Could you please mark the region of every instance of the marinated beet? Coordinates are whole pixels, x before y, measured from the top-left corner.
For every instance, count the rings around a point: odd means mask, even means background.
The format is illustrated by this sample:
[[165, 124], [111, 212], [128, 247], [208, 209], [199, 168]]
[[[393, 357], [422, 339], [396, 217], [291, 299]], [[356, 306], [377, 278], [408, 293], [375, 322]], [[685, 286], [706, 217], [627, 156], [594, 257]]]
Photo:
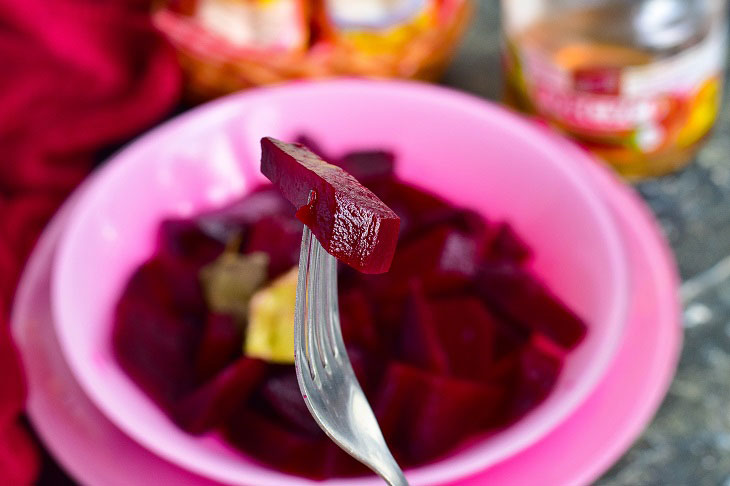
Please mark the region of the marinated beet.
[[201, 434], [230, 420], [234, 414], [244, 406], [246, 400], [263, 377], [266, 370], [267, 364], [263, 361], [243, 357], [224, 369], [207, 383], [199, 387], [179, 400], [173, 407], [173, 417], [181, 428], [193, 434]]
[[269, 274], [272, 279], [284, 273], [298, 263], [299, 251], [302, 229], [301, 223], [287, 215], [273, 215], [268, 218], [262, 219], [251, 225], [249, 236], [245, 249], [247, 253], [260, 251], [269, 255], [270, 259]]
[[174, 261], [181, 262], [189, 262], [195, 265], [202, 265], [213, 260], [220, 254], [224, 247], [220, 241], [202, 233], [197, 222], [186, 220], [167, 220], [162, 223], [158, 232], [158, 252], [161, 256], [165, 256]]
[[418, 275], [430, 290], [447, 290], [459, 286], [463, 286], [471, 281], [476, 273], [480, 262], [478, 243], [468, 235], [457, 230], [446, 226], [439, 226], [428, 232], [422, 232], [420, 237], [410, 239], [402, 244], [399, 248], [391, 271], [399, 276], [404, 280], [411, 276]]
[[198, 226], [204, 234], [224, 242], [228, 241], [232, 235], [238, 235], [245, 238], [250, 225], [277, 215], [291, 216], [291, 204], [272, 186], [268, 185], [259, 187], [245, 198], [234, 202], [222, 208], [205, 213], [197, 218]]
[[431, 304], [431, 312], [436, 323], [436, 331], [447, 361], [450, 375], [458, 378], [479, 381], [486, 381], [494, 362], [494, 348], [498, 327], [495, 319], [478, 299], [471, 297], [463, 297], [459, 296], [434, 300]]
[[378, 348], [378, 338], [373, 320], [373, 313], [368, 299], [365, 293], [361, 290], [357, 289], [353, 290], [339, 295], [339, 305], [341, 317], [341, 328], [345, 342], [355, 344], [364, 349], [372, 350]]
[[507, 223], [501, 223], [497, 229], [489, 247], [487, 258], [495, 260], [504, 260], [513, 261], [519, 263], [527, 262], [532, 257], [532, 252], [525, 242], [517, 235], [512, 227]]
[[253, 458], [280, 471], [295, 474], [303, 474], [314, 479], [323, 479], [327, 477], [323, 457], [330, 441], [324, 434], [316, 437], [296, 432], [287, 423], [250, 408], [243, 408], [230, 422], [224, 432], [229, 441]]
[[400, 232], [402, 237], [420, 228], [424, 221], [429, 219], [428, 215], [451, 208], [447, 202], [436, 196], [418, 188], [399, 181], [395, 178], [370, 185], [371, 190], [389, 207], [401, 218]]
[[200, 267], [175, 260], [171, 260], [161, 257], [145, 263], [132, 275], [125, 291], [128, 295], [138, 298], [140, 302], [151, 302], [163, 304], [166, 308], [178, 310], [183, 316], [202, 318], [207, 310], [202, 290], [199, 284], [196, 272]]
[[391, 178], [394, 170], [395, 158], [394, 153], [380, 150], [350, 152], [339, 158], [332, 157], [327, 154], [316, 141], [307, 136], [303, 135], [294, 140], [296, 143], [302, 145], [324, 160], [338, 166], [366, 185], [382, 180], [387, 180]]
[[547, 339], [535, 334], [532, 339], [519, 352], [518, 368], [512, 384], [508, 407], [506, 407], [507, 417], [507, 423], [513, 422], [521, 417], [547, 398], [557, 381], [562, 365], [562, 355], [555, 352], [555, 348], [546, 343]]
[[446, 374], [449, 369], [449, 362], [447, 353], [439, 336], [438, 321], [434, 313], [433, 307], [429, 302], [421, 285], [414, 281], [411, 286], [409, 294], [405, 303], [405, 310], [400, 331], [399, 354], [403, 361], [421, 369], [440, 374]]
[[[360, 199], [351, 196], [353, 178], [298, 147], [264, 139], [264, 166], [274, 172], [282, 191], [297, 206], [298, 214], [276, 188], [266, 185], [227, 206], [187, 220], [168, 220], [159, 227], [157, 252], [132, 275], [117, 306], [112, 340], [115, 354], [122, 368], [181, 428], [195, 434], [218, 433], [247, 456], [278, 470], [315, 479], [367, 474], [368, 470], [332, 443], [313, 420], [300, 393], [294, 370], [291, 323], [301, 225], [300, 217], [335, 256], [346, 255], [351, 266], [341, 265], [338, 271], [341, 326], [350, 360], [394, 455], [403, 467], [419, 466], [449, 454], [468, 441], [511, 425], [544, 401], [558, 382], [565, 358], [587, 333], [586, 324], [534, 276], [529, 267], [533, 252], [508, 223], [488, 221], [480, 215], [397, 179], [393, 172], [393, 155], [379, 151], [362, 151], [332, 158], [310, 140], [303, 142], [322, 157], [360, 177], [371, 193], [359, 186], [354, 195], [364, 197], [365, 211], [358, 209]], [[374, 237], [359, 246], [340, 233], [349, 221], [357, 232], [380, 220], [379, 237], [399, 238], [391, 271], [372, 276], [358, 271], [386, 270], [395, 245], [383, 251], [382, 241]], [[386, 212], [372, 193], [392, 208], [401, 221]], [[313, 188], [317, 199], [308, 200]]]
[[517, 324], [530, 330], [540, 332], [565, 349], [572, 349], [582, 341], [587, 331], [585, 323], [540, 282], [525, 269], [510, 263], [485, 264], [480, 271], [477, 282], [479, 291], [486, 301], [501, 314]]
[[416, 213], [415, 225], [403, 237], [404, 241], [418, 240], [424, 235], [440, 229], [445, 231], [456, 232], [477, 243], [480, 248], [491, 242], [494, 231], [487, 223], [484, 218], [474, 211], [448, 206], [443, 206], [432, 209], [427, 213]]
[[394, 163], [394, 156], [392, 153], [383, 151], [365, 151], [350, 153], [334, 163], [357, 179], [365, 183], [375, 183], [380, 180], [385, 180], [393, 175]]
[[196, 379], [200, 382], [204, 382], [211, 378], [219, 372], [239, 353], [242, 340], [241, 327], [231, 315], [212, 313], [207, 316], [205, 325], [199, 345], [195, 361]]
[[483, 431], [495, 426], [493, 422], [503, 394], [501, 389], [485, 384], [423, 374], [419, 378], [420, 394], [419, 408], [415, 409], [415, 414], [404, 458], [408, 464], [418, 464], [440, 456], [454, 447], [465, 437], [478, 431]]
[[299, 433], [309, 435], [313, 437], [322, 437], [323, 433], [319, 426], [314, 422], [299, 390], [296, 375], [291, 366], [277, 374], [271, 374], [261, 388], [262, 408]]
[[385, 437], [400, 462], [409, 465], [422, 463], [440, 456], [457, 444], [468, 434], [487, 430], [495, 418], [502, 399], [502, 390], [494, 386], [432, 374], [407, 365], [393, 363], [389, 367], [382, 381], [381, 392], [373, 399], [373, 406]]
[[118, 306], [115, 317], [116, 322], [113, 333], [113, 345], [116, 357], [125, 370], [145, 392], [164, 407], [168, 408], [182, 396], [192, 390], [196, 382], [196, 375], [192, 358], [202, 333], [202, 322], [179, 315], [170, 310], [169, 304], [162, 302], [153, 302], [130, 296], [125, 296]]
[[264, 138], [261, 143], [262, 147], [261, 171], [297, 209], [297, 218], [309, 227], [325, 249], [341, 261], [364, 273], [382, 273], [388, 270], [394, 255], [400, 222], [398, 216], [371, 192], [363, 186], [353, 177], [341, 169], [325, 162], [312, 152], [300, 145], [287, 144], [271, 138]]

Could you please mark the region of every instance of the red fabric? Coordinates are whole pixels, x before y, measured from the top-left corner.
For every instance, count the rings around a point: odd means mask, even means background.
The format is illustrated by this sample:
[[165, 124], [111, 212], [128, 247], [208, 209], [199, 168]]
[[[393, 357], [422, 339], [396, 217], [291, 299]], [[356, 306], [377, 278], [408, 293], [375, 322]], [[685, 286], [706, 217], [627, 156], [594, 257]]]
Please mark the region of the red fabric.
[[31, 484], [34, 480], [37, 474], [38, 466], [38, 461], [34, 445], [28, 436], [27, 432], [19, 425], [13, 422], [8, 422], [0, 432], [0, 484], [17, 486]]
[[25, 393], [21, 370], [7, 327], [9, 307], [22, 266], [41, 230], [61, 202], [89, 171], [98, 149], [134, 135], [158, 120], [178, 101], [180, 85], [179, 68], [173, 51], [151, 25], [148, 0], [0, 0], [0, 484], [29, 485], [38, 471], [31, 441], [16, 421], [22, 410]]

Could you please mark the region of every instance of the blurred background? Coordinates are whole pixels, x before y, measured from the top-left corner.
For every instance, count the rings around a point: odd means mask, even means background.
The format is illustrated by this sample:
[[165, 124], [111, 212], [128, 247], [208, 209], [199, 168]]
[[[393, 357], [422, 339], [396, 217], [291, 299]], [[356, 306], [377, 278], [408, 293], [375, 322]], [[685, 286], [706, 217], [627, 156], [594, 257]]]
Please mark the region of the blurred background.
[[[56, 207], [93, 167], [137, 134], [204, 101], [238, 90], [298, 79], [348, 75], [412, 78], [434, 82], [518, 109], [570, 137], [595, 154], [635, 188], [652, 209], [675, 254], [683, 283], [685, 342], [677, 376], [656, 418], [630, 451], [596, 483], [602, 486], [674, 485], [730, 485], [730, 146], [730, 113], [726, 108], [726, 14], [724, 2], [659, 0], [630, 2], [506, 0], [445, 1], [438, 10], [429, 10], [429, 2], [409, 2], [421, 8], [383, 18], [377, 10], [353, 7], [356, 0], [333, 2], [333, 14], [311, 32], [300, 22], [309, 2], [285, 2], [261, 15], [255, 2], [174, 0], [155, 2], [152, 8], [145, 1], [111, 1], [102, 6], [87, 1], [21, 2], [2, 0], [0, 4], [0, 63], [0, 88], [0, 152], [8, 161], [0, 165], [0, 215], [7, 248], [0, 247], [0, 268], [6, 272], [0, 309], [9, 308], [10, 294], [35, 238]], [[41, 486], [74, 484], [43, 451], [39, 479]], [[10, 365], [1, 388], [17, 389]], [[623, 97], [616, 85], [630, 86], [632, 96]], [[21, 405], [10, 405], [5, 416], [14, 417]], [[597, 98], [613, 98], [609, 104], [591, 105]], [[12, 392], [7, 402], [21, 403]]]

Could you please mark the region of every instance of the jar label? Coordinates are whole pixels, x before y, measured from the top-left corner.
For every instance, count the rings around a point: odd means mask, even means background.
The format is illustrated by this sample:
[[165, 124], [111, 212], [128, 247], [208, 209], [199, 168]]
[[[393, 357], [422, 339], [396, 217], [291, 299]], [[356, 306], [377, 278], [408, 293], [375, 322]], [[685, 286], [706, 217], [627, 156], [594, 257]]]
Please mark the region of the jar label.
[[[644, 153], [650, 153], [673, 146], [686, 147], [698, 141], [708, 132], [717, 117], [721, 99], [720, 92], [723, 66], [725, 58], [725, 28], [717, 28], [695, 45], [669, 58], [639, 62], [635, 59], [642, 51], [616, 46], [575, 45], [548, 56], [541, 48], [526, 44], [511, 44], [507, 53], [507, 73], [537, 114], [541, 115], [572, 135], [589, 142], [624, 147]], [[603, 67], [585, 61], [590, 55], [595, 59], [627, 59], [627, 66]]]

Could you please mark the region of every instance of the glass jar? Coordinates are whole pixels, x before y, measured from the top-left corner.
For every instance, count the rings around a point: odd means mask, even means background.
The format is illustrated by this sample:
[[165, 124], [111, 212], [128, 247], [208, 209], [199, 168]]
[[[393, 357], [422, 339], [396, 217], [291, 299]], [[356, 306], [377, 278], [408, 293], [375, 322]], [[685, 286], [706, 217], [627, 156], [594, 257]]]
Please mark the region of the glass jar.
[[714, 124], [720, 107], [725, 57], [726, 19], [725, 0], [502, 0], [506, 97], [508, 103], [526, 112], [539, 116], [615, 167], [625, 178], [636, 179], [664, 174], [689, 163]]

